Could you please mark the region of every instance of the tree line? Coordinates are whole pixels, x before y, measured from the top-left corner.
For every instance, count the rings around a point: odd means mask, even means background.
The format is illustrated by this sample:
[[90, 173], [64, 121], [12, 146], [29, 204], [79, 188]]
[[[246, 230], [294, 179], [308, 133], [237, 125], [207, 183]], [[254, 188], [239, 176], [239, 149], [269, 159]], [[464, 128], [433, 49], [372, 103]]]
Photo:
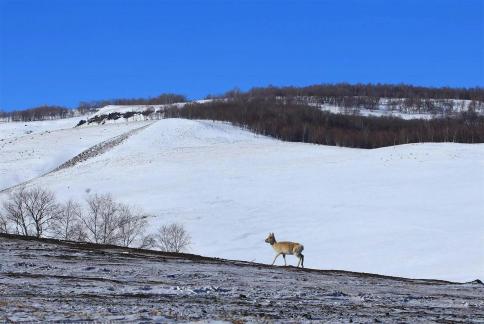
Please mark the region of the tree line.
[[49, 120], [67, 118], [85, 114], [108, 105], [162, 105], [188, 101], [186, 97], [178, 94], [165, 93], [158, 96], [149, 98], [124, 98], [88, 101], [80, 102], [76, 108], [72, 109], [63, 106], [51, 105], [45, 105], [21, 110], [7, 111], [0, 111], [0, 120], [9, 121], [21, 121], [23, 122]]
[[484, 117], [472, 112], [464, 112], [453, 118], [436, 118], [428, 120], [417, 119], [407, 120], [389, 117], [367, 117], [355, 115], [333, 114], [312, 106], [288, 100], [283, 101], [272, 98], [249, 98], [239, 97], [231, 100], [217, 100], [202, 104], [194, 103], [188, 104], [182, 109], [169, 109], [165, 111], [165, 117], [174, 117], [223, 121], [230, 122], [235, 125], [246, 128], [256, 133], [274, 137], [285, 141], [309, 143], [360, 148], [375, 148], [403, 144], [423, 142], [439, 142], [484, 143]]
[[158, 96], [149, 98], [125, 98], [111, 99], [88, 101], [84, 101], [79, 104], [78, 109], [94, 109], [101, 108], [108, 105], [162, 105], [178, 103], [187, 101], [186, 96], [178, 94], [168, 93], [163, 93]]
[[344, 112], [358, 113], [360, 109], [377, 109], [381, 106], [385, 106], [389, 111], [398, 111], [406, 113], [424, 113], [450, 115], [463, 110], [484, 111], [484, 88], [477, 87], [473, 88], [427, 87], [421, 87], [403, 84], [357, 84], [340, 83], [336, 84], [322, 84], [303, 87], [277, 87], [271, 86], [253, 88], [245, 92], [235, 89], [218, 96], [208, 96], [208, 98], [223, 99], [240, 99], [269, 98], [283, 100], [295, 100], [302, 104], [323, 105], [331, 105], [342, 107]]
[[57, 106], [43, 105], [41, 106], [22, 110], [6, 112], [4, 111], [0, 111], [0, 119], [7, 121], [21, 121], [25, 122], [29, 121], [50, 120], [71, 117], [75, 116], [75, 111], [63, 106]]
[[338, 83], [334, 84], [326, 83], [301, 87], [296, 87], [292, 86], [280, 87], [271, 86], [265, 87], [255, 87], [246, 92], [242, 92], [237, 89], [231, 90], [221, 95], [217, 96], [209, 95], [208, 98], [238, 98], [243, 97], [248, 98], [267, 97], [284, 97], [288, 98], [299, 97], [342, 98], [347, 97], [393, 98], [419, 98], [423, 100], [428, 99], [454, 99], [484, 101], [484, 88], [480, 87], [468, 88], [434, 87], [428, 87], [416, 86], [405, 84], [373, 84], [369, 83], [365, 84], [361, 83], [354, 84], [344, 83]]
[[[345, 112], [356, 113], [361, 109], [377, 109], [383, 102], [390, 111], [412, 112], [450, 115], [462, 110], [479, 111], [484, 111], [484, 87], [467, 88], [435, 87], [425, 87], [402, 84], [361, 84], [338, 83], [336, 84], [321, 84], [302, 87], [289, 86], [285, 87], [256, 87], [245, 92], [235, 89], [220, 95], [210, 95], [206, 98], [237, 100], [272, 99], [295, 101], [301, 104], [316, 105], [322, 105], [326, 104], [342, 107]], [[63, 118], [85, 114], [107, 105], [164, 105], [187, 101], [186, 96], [172, 93], [163, 93], [158, 96], [149, 98], [125, 98], [85, 101], [81, 102], [74, 110], [61, 106], [52, 106], [48, 105], [10, 112], [0, 112], [0, 119], [11, 121], [24, 121], [45, 120]], [[471, 101], [464, 108], [464, 102], [454, 102], [455, 99]]]
[[23, 187], [11, 192], [1, 205], [0, 214], [0, 233], [7, 233], [40, 238], [47, 237], [73, 241], [118, 245], [127, 247], [150, 248], [157, 248], [166, 252], [180, 252], [186, 250], [191, 243], [191, 237], [182, 225], [175, 223], [162, 225], [155, 234], [146, 234], [147, 220], [153, 216], [146, 213], [137, 207], [115, 201], [110, 194], [93, 194], [87, 195], [83, 204], [73, 200], [63, 203], [59, 203], [54, 193], [50, 191], [39, 187], [28, 188]]

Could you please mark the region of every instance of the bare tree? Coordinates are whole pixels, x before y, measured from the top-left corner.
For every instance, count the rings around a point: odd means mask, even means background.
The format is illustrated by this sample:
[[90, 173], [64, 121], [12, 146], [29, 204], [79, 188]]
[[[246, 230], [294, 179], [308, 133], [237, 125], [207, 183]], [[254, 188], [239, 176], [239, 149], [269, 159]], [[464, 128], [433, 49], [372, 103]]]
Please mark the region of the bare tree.
[[86, 198], [87, 209], [84, 213], [80, 204], [74, 201], [70, 200], [63, 204], [58, 204], [53, 193], [41, 188], [26, 189], [22, 187], [16, 191], [12, 192], [3, 204], [3, 210], [0, 214], [0, 233], [10, 231], [21, 235], [42, 237], [47, 229], [57, 238], [68, 240], [81, 241], [108, 244], [118, 244], [124, 246], [130, 246], [137, 244], [144, 248], [151, 248], [157, 245], [157, 241], [153, 235], [144, 236], [148, 216], [141, 209], [125, 204], [115, 202], [111, 195], [91, 195]]
[[160, 228], [157, 236], [158, 242], [158, 246], [162, 251], [169, 252], [175, 252], [179, 253], [187, 249], [191, 243], [191, 237], [183, 226], [182, 224], [173, 223], [168, 225], [164, 225]]
[[[107, 244], [119, 244], [125, 246], [132, 246], [137, 240], [141, 240], [145, 229], [147, 215], [137, 208], [121, 203], [117, 203], [113, 200], [112, 196], [108, 194], [102, 195], [95, 194], [87, 198], [87, 213], [81, 218], [83, 227], [85, 228], [86, 239], [91, 242]], [[83, 235], [82, 232], [77, 231], [78, 234]]]
[[119, 244], [127, 247], [132, 245], [136, 240], [141, 239], [144, 232], [147, 223], [146, 221], [147, 215], [143, 213], [139, 210], [131, 206], [124, 204], [118, 204], [119, 222]]
[[54, 220], [52, 226], [53, 232], [56, 237], [61, 239], [68, 240], [79, 240], [80, 223], [82, 216], [82, 212], [80, 204], [71, 200], [69, 200], [64, 204], [60, 206], [60, 210], [58, 216]]
[[8, 222], [6, 216], [4, 214], [0, 214], [0, 233], [8, 233]]
[[52, 223], [59, 211], [59, 206], [56, 201], [55, 196], [52, 192], [42, 188], [37, 187], [30, 189], [21, 188], [11, 193], [6, 201], [3, 205], [5, 212], [4, 218], [13, 226], [15, 232], [22, 235], [31, 236], [42, 237], [44, 232]]
[[27, 212], [25, 206], [26, 195], [26, 191], [24, 187], [17, 190], [10, 193], [7, 199], [3, 204], [4, 213], [3, 216], [6, 222], [10, 223], [13, 229], [14, 233], [27, 236], [31, 235], [30, 227], [30, 221], [27, 216]]
[[85, 227], [88, 241], [96, 243], [115, 244], [117, 239], [117, 228], [119, 224], [119, 219], [117, 211], [118, 207], [110, 194], [100, 195], [96, 194], [92, 196], [88, 196], [86, 200], [88, 207], [87, 214], [82, 218], [82, 222]]
[[37, 237], [42, 237], [44, 230], [48, 228], [59, 213], [59, 206], [55, 198], [54, 193], [42, 188], [37, 187], [26, 191], [25, 208], [28, 216], [31, 220], [34, 228], [34, 235]]

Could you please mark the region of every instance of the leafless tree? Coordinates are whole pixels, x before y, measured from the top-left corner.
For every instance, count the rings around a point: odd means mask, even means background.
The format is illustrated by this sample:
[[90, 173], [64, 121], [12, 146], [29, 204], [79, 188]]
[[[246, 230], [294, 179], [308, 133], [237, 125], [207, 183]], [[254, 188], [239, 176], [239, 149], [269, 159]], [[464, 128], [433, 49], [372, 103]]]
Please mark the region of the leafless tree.
[[0, 233], [7, 233], [9, 232], [8, 227], [8, 223], [7, 219], [5, 215], [0, 213]]
[[36, 187], [31, 189], [21, 188], [11, 193], [3, 205], [5, 213], [4, 218], [13, 226], [14, 232], [21, 235], [42, 237], [45, 231], [52, 223], [59, 213], [59, 206], [55, 198], [54, 193], [42, 188]]
[[80, 223], [82, 216], [82, 212], [80, 204], [71, 200], [69, 200], [64, 204], [60, 206], [60, 210], [58, 216], [54, 220], [52, 226], [53, 232], [56, 237], [61, 239], [68, 240], [79, 240]]
[[12, 232], [20, 235], [42, 237], [47, 232], [60, 239], [108, 244], [118, 244], [124, 246], [138, 245], [144, 248], [153, 248], [157, 242], [153, 235], [144, 236], [148, 216], [142, 210], [130, 205], [115, 202], [110, 194], [99, 195], [99, 194], [90, 195], [86, 198], [87, 208], [83, 213], [80, 203], [70, 200], [63, 204], [58, 204], [53, 193], [47, 190], [40, 188], [27, 189], [23, 187], [11, 193], [3, 204], [3, 210], [0, 210], [0, 233]]
[[109, 244], [115, 244], [117, 239], [117, 229], [119, 222], [117, 210], [118, 206], [114, 201], [111, 195], [107, 194], [103, 195], [94, 194], [96, 195], [88, 196], [86, 200], [88, 209], [86, 215], [82, 218], [82, 222], [86, 230], [87, 238], [90, 242]]
[[145, 231], [147, 215], [135, 207], [125, 204], [115, 202], [110, 194], [100, 195], [96, 194], [90, 196], [86, 199], [87, 205], [87, 213], [80, 218], [84, 231], [76, 228], [75, 234], [80, 236], [79, 240], [85, 240], [96, 243], [111, 244], [118, 244], [124, 246], [131, 246], [138, 241], [142, 241], [142, 237]]
[[136, 240], [141, 239], [145, 229], [147, 221], [146, 220], [148, 216], [138, 209], [134, 207], [124, 204], [118, 204], [119, 222], [119, 244], [126, 247], [131, 246]]
[[30, 227], [30, 221], [27, 216], [27, 212], [25, 206], [26, 195], [26, 191], [24, 187], [22, 187], [15, 191], [11, 192], [7, 198], [7, 200], [3, 202], [3, 206], [4, 212], [3, 216], [6, 222], [10, 223], [15, 234], [25, 235], [26, 236], [31, 235]]
[[158, 242], [158, 246], [162, 251], [169, 252], [175, 252], [179, 253], [187, 249], [191, 243], [191, 238], [186, 230], [183, 225], [174, 223], [167, 225], [163, 225], [159, 230], [157, 237]]
[[38, 187], [26, 191], [25, 209], [32, 222], [34, 229], [34, 235], [41, 238], [44, 232], [52, 223], [59, 213], [59, 206], [56, 200], [54, 193], [48, 190]]

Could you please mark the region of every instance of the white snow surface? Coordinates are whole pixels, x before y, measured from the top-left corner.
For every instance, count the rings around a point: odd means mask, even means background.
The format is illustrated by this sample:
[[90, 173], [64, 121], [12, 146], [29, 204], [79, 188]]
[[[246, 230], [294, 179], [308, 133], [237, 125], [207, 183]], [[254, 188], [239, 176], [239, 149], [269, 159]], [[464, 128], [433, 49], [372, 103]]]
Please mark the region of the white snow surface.
[[[119, 201], [136, 205], [155, 216], [150, 221], [149, 230], [154, 232], [161, 224], [176, 222], [184, 224], [192, 236], [191, 252], [208, 256], [271, 263], [275, 253], [264, 240], [269, 232], [275, 232], [276, 239], [296, 241], [304, 244], [305, 266], [310, 268], [337, 269], [418, 278], [430, 278], [463, 281], [484, 277], [484, 144], [424, 143], [368, 150], [284, 142], [261, 136], [225, 123], [176, 119], [164, 119], [154, 123], [104, 154], [63, 170], [36, 179], [30, 183], [54, 190], [61, 200], [85, 198], [86, 193], [111, 193]], [[84, 127], [83, 131], [96, 133], [106, 126]], [[57, 138], [79, 136], [73, 128]], [[40, 138], [34, 147], [52, 145], [50, 140], [42, 142]], [[297, 258], [288, 256], [287, 261], [295, 266]], [[4, 164], [6, 154], [0, 160]], [[284, 263], [281, 257], [276, 263]]]
[[[8, 137], [0, 139], [0, 190], [5, 189], [37, 177], [51, 170], [92, 146], [106, 140], [147, 124], [148, 122], [102, 125], [103, 126], [74, 128], [76, 119], [80, 121], [80, 117], [51, 121], [52, 125], [45, 121], [26, 123], [12, 123], [0, 124], [0, 133]], [[34, 131], [27, 135], [21, 131], [24, 127]]]
[[86, 116], [79, 116], [70, 118], [50, 120], [41, 121], [21, 122], [0, 122], [0, 144], [7, 139], [20, 137], [24, 135], [34, 134], [68, 128], [71, 128], [77, 125], [80, 120], [86, 118]]

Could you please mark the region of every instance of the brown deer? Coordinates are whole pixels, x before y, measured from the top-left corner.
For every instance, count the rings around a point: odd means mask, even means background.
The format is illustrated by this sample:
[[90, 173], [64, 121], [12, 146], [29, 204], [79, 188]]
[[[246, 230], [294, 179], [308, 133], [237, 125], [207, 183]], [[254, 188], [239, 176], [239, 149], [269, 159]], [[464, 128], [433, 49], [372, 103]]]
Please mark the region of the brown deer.
[[282, 254], [283, 258], [284, 258], [285, 266], [287, 265], [285, 255], [295, 255], [299, 260], [297, 266], [298, 268], [300, 264], [303, 269], [304, 267], [304, 257], [302, 253], [301, 253], [305, 247], [301, 244], [293, 242], [277, 242], [275, 238], [274, 233], [270, 233], [265, 240], [265, 242], [270, 244], [277, 253], [272, 264], [274, 264], [278, 256]]

